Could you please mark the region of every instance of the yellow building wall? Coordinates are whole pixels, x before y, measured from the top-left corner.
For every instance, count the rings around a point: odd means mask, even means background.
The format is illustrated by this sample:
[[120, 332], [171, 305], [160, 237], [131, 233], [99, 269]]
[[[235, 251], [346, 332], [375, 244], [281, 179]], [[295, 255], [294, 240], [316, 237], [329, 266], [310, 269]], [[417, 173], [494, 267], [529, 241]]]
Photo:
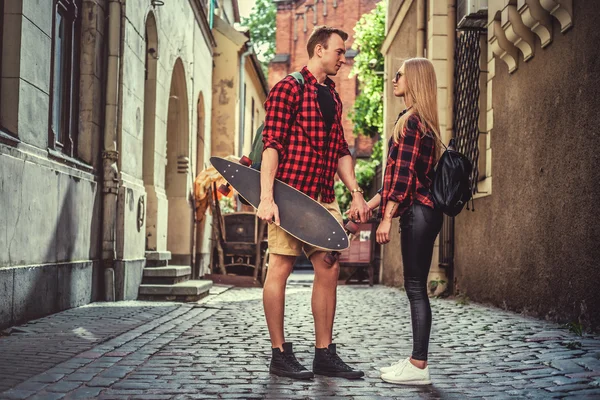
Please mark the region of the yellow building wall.
[[244, 138], [243, 143], [243, 155], [249, 155], [251, 150], [252, 141], [254, 137], [256, 130], [264, 120], [265, 114], [264, 103], [266, 99], [266, 94], [261, 83], [255, 67], [251, 60], [247, 58], [245, 66], [245, 78], [244, 80], [246, 85], [245, 108]]
[[[249, 56], [245, 56], [243, 82], [240, 88], [240, 57], [246, 49], [244, 45], [249, 39], [222, 20], [215, 18], [214, 36], [218, 46], [215, 50], [213, 76], [212, 103], [211, 117], [212, 121], [212, 133], [211, 154], [215, 156], [246, 155], [250, 153], [253, 136], [256, 129], [264, 119], [264, 102], [266, 98], [266, 94], [254, 64]], [[240, 155], [240, 106], [244, 108], [243, 115], [244, 120], [242, 146], [242, 150]]]
[[218, 30], [213, 30], [217, 45], [215, 51], [213, 73], [212, 98], [212, 108], [211, 112], [212, 124], [211, 156], [224, 156], [235, 154], [235, 134], [238, 124], [238, 114], [237, 112], [239, 80], [239, 51], [240, 47]]

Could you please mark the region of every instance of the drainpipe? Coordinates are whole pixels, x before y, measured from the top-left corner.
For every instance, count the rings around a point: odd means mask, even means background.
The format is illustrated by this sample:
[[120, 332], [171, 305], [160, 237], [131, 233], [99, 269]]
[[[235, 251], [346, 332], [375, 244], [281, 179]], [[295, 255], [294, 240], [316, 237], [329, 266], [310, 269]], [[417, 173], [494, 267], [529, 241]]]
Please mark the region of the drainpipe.
[[121, 0], [108, 0], [108, 33], [107, 40], [108, 52], [105, 99], [105, 109], [104, 136], [102, 156], [103, 166], [103, 220], [102, 261], [104, 273], [104, 292], [106, 301], [115, 301], [115, 277], [114, 264], [116, 256], [116, 234], [117, 196], [119, 185], [117, 160], [118, 162], [117, 139], [118, 97], [118, 82], [120, 63], [121, 20], [122, 8]]
[[456, 0], [447, 0], [447, 13], [448, 17], [447, 32], [447, 97], [446, 124], [446, 131], [444, 139], [448, 142], [454, 136], [453, 132], [454, 82], [454, 57], [456, 42]]
[[426, 29], [425, 0], [417, 0], [417, 36], [416, 41], [417, 53], [417, 57], [424, 57], [425, 51]]
[[253, 53], [252, 42], [246, 42], [247, 50], [241, 54], [240, 59], [239, 82], [239, 97], [240, 101], [239, 106], [239, 139], [238, 154], [241, 158], [243, 150], [243, 141], [245, 126], [245, 93], [244, 89], [245, 73], [245, 63], [247, 56]]
[[[454, 79], [455, 60], [454, 58], [456, 43], [456, 0], [447, 0], [447, 13], [448, 17], [447, 22], [447, 96], [446, 123], [446, 132], [442, 140], [448, 143], [454, 136], [453, 121], [454, 123], [454, 88], [455, 84]], [[446, 287], [446, 291], [453, 294], [455, 289], [454, 284], [454, 260], [445, 268], [438, 268], [445, 272]], [[446, 221], [450, 224], [448, 229], [451, 229], [450, 238], [445, 238], [453, 240], [451, 244], [454, 248], [454, 222], [447, 218]]]

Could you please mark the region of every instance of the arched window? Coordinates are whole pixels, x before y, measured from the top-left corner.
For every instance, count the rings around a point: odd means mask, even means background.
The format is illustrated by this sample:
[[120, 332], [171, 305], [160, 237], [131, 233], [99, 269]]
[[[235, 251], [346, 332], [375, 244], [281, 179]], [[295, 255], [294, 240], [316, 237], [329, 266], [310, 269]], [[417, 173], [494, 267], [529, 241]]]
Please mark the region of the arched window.
[[49, 147], [61, 151], [67, 155], [73, 157], [77, 146], [79, 100], [79, 56], [80, 52], [79, 45], [81, 18], [80, 0], [54, 0], [52, 38], [51, 84], [50, 88]]

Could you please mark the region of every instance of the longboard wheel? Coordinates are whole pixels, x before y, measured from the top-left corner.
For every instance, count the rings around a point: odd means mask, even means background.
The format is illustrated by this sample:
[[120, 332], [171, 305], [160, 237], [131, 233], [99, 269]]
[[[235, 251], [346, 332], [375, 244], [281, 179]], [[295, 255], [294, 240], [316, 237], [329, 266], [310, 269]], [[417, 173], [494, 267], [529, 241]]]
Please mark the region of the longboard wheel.
[[359, 227], [356, 223], [352, 221], [348, 221], [345, 226], [345, 229], [349, 232], [354, 235], [358, 232]]
[[230, 192], [230, 185], [228, 184], [223, 184], [219, 186], [218, 191], [220, 193], [225, 196], [227, 196]]
[[252, 164], [252, 160], [245, 156], [242, 156], [240, 160], [240, 164], [250, 167]]
[[328, 265], [332, 265], [338, 260], [340, 252], [329, 252], [325, 255], [324, 260]]

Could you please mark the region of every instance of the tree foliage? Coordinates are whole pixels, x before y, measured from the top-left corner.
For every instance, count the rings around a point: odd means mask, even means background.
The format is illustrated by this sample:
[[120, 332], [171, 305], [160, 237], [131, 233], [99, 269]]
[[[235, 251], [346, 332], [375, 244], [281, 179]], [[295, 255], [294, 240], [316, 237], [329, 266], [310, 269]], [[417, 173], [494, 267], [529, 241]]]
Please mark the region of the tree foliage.
[[371, 12], [363, 15], [354, 28], [355, 38], [352, 48], [358, 50], [350, 76], [357, 75], [360, 93], [357, 97], [350, 117], [354, 125], [354, 133], [374, 137], [383, 132], [383, 80], [384, 58], [380, 51], [382, 45], [385, 38], [385, 17], [386, 1], [380, 1]]
[[241, 19], [241, 25], [245, 26], [249, 29], [251, 40], [254, 46], [254, 49], [266, 75], [268, 68], [268, 64], [275, 54], [276, 38], [276, 7], [272, 0], [257, 0], [253, 8], [249, 17]]
[[[358, 184], [365, 192], [365, 200], [369, 199], [367, 193], [374, 182], [377, 166], [381, 164], [383, 147], [382, 149], [383, 140], [381, 139], [376, 142], [373, 148], [373, 152], [369, 160], [357, 159], [355, 167], [355, 174]], [[335, 194], [341, 210], [343, 214], [349, 207], [352, 199], [351, 194], [341, 180], [335, 183], [334, 188]]]
[[[354, 125], [354, 135], [360, 134], [372, 137], [380, 135], [380, 139], [374, 146], [372, 155], [369, 160], [358, 159], [355, 166], [355, 173], [358, 184], [367, 192], [374, 181], [377, 166], [381, 163], [382, 158], [383, 118], [383, 80], [384, 58], [380, 51], [385, 35], [385, 18], [386, 0], [378, 3], [375, 9], [361, 17], [354, 28], [355, 34], [353, 48], [359, 51], [354, 60], [354, 64], [350, 75], [357, 75], [360, 93], [356, 98], [353, 109], [350, 113], [350, 117]], [[335, 193], [342, 212], [348, 210], [351, 200], [351, 194], [342, 182], [338, 181], [335, 185]]]

